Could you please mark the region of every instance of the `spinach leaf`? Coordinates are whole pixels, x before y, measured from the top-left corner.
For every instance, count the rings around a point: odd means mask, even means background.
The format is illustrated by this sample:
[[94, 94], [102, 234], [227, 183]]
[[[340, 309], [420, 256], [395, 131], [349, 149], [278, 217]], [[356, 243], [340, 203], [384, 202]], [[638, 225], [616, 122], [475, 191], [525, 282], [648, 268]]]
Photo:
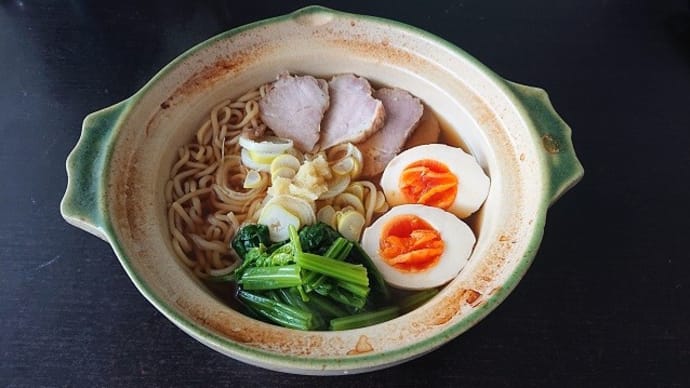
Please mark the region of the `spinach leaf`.
[[248, 251], [259, 246], [270, 246], [271, 244], [268, 227], [266, 225], [258, 224], [251, 224], [243, 227], [237, 232], [231, 243], [232, 247], [239, 256], [244, 259]]
[[303, 227], [299, 232], [300, 242], [302, 246], [302, 251], [312, 253], [323, 255], [340, 235], [340, 234], [328, 225], [322, 222], [319, 222], [315, 224]]

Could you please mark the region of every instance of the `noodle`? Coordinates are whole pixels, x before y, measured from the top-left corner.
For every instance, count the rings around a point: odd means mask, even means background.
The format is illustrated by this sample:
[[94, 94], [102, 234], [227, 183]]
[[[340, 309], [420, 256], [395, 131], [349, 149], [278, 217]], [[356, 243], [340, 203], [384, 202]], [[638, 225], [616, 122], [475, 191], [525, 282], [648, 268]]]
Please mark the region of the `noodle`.
[[364, 186], [368, 189], [368, 193], [366, 195], [366, 202], [363, 207], [366, 209], [365, 216], [365, 220], [366, 224], [370, 223], [376, 206], [377, 194], [377, 190], [373, 183], [369, 181], [360, 181], [359, 183]]
[[168, 205], [168, 224], [173, 249], [180, 261], [200, 277], [217, 276], [230, 273], [238, 263], [229, 247], [230, 241], [243, 222], [256, 221], [270, 179], [264, 172], [260, 186], [246, 191], [242, 186], [247, 171], [240, 162], [238, 137], [243, 130], [259, 133], [266, 128], [260, 119], [258, 101], [265, 92], [263, 88], [250, 91], [234, 100], [227, 99], [213, 107], [205, 120], [196, 131], [193, 141], [178, 149], [178, 158], [171, 168], [169, 179], [165, 187], [165, 198]]

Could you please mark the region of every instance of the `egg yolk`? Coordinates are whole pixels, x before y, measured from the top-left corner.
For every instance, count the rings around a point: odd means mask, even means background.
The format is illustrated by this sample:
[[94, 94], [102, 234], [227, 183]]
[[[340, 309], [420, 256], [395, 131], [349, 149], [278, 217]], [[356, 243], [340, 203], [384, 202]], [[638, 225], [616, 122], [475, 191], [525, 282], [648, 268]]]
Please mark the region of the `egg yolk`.
[[398, 215], [390, 220], [383, 226], [380, 238], [380, 255], [387, 264], [403, 272], [420, 272], [430, 269], [438, 263], [444, 251], [444, 244], [439, 232], [421, 218], [415, 215]]
[[457, 193], [458, 183], [457, 177], [450, 171], [446, 165], [435, 160], [424, 159], [415, 162], [407, 166], [403, 171], [400, 177], [399, 184], [399, 188], [405, 200], [409, 203], [415, 203], [447, 209], [453, 204]]

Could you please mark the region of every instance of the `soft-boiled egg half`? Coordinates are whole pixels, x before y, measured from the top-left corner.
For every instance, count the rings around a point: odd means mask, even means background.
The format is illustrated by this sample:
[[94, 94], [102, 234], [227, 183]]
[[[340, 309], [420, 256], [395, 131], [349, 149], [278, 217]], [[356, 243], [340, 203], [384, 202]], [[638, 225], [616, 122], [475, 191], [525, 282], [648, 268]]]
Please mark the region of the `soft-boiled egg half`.
[[399, 154], [390, 161], [383, 173], [380, 183], [389, 205], [410, 204], [414, 203], [437, 207], [448, 211], [462, 218], [466, 218], [479, 209], [488, 195], [490, 181], [473, 156], [465, 152], [461, 149], [443, 144], [429, 144], [413, 147]]
[[418, 290], [440, 286], [452, 280], [465, 265], [473, 249], [476, 239], [469, 226], [453, 214], [438, 208], [424, 205], [408, 204], [394, 207], [378, 219], [363, 232], [362, 246], [387, 282], [393, 286], [403, 289]]

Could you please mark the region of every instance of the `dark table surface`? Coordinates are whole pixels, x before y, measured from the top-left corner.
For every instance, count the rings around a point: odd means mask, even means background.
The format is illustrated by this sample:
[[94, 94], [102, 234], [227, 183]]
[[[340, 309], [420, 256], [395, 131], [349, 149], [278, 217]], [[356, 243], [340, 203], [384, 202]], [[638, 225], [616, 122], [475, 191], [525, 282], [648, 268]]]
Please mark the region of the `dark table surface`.
[[688, 228], [690, 187], [690, 13], [687, 1], [422, 1], [404, 5], [389, 1], [367, 4], [322, 2], [332, 8], [396, 19], [427, 30], [453, 42], [508, 79], [545, 88], [559, 112], [573, 128], [575, 147], [586, 171], [584, 180], [550, 209], [544, 241], [532, 267], [512, 295], [479, 325], [432, 353], [398, 367], [362, 375], [332, 378], [285, 375], [249, 366], [215, 353], [178, 330], [139, 295], [106, 243], [65, 223], [59, 213], [59, 202], [66, 186], [65, 157], [78, 139], [82, 119], [88, 113], [127, 98], [173, 58], [195, 44], [232, 27], [295, 10], [306, 3], [199, 1], [116, 2], [0, 0], [0, 178], [0, 386], [185, 386], [196, 385], [269, 386], [273, 385], [386, 386], [690, 386], [690, 266]]

